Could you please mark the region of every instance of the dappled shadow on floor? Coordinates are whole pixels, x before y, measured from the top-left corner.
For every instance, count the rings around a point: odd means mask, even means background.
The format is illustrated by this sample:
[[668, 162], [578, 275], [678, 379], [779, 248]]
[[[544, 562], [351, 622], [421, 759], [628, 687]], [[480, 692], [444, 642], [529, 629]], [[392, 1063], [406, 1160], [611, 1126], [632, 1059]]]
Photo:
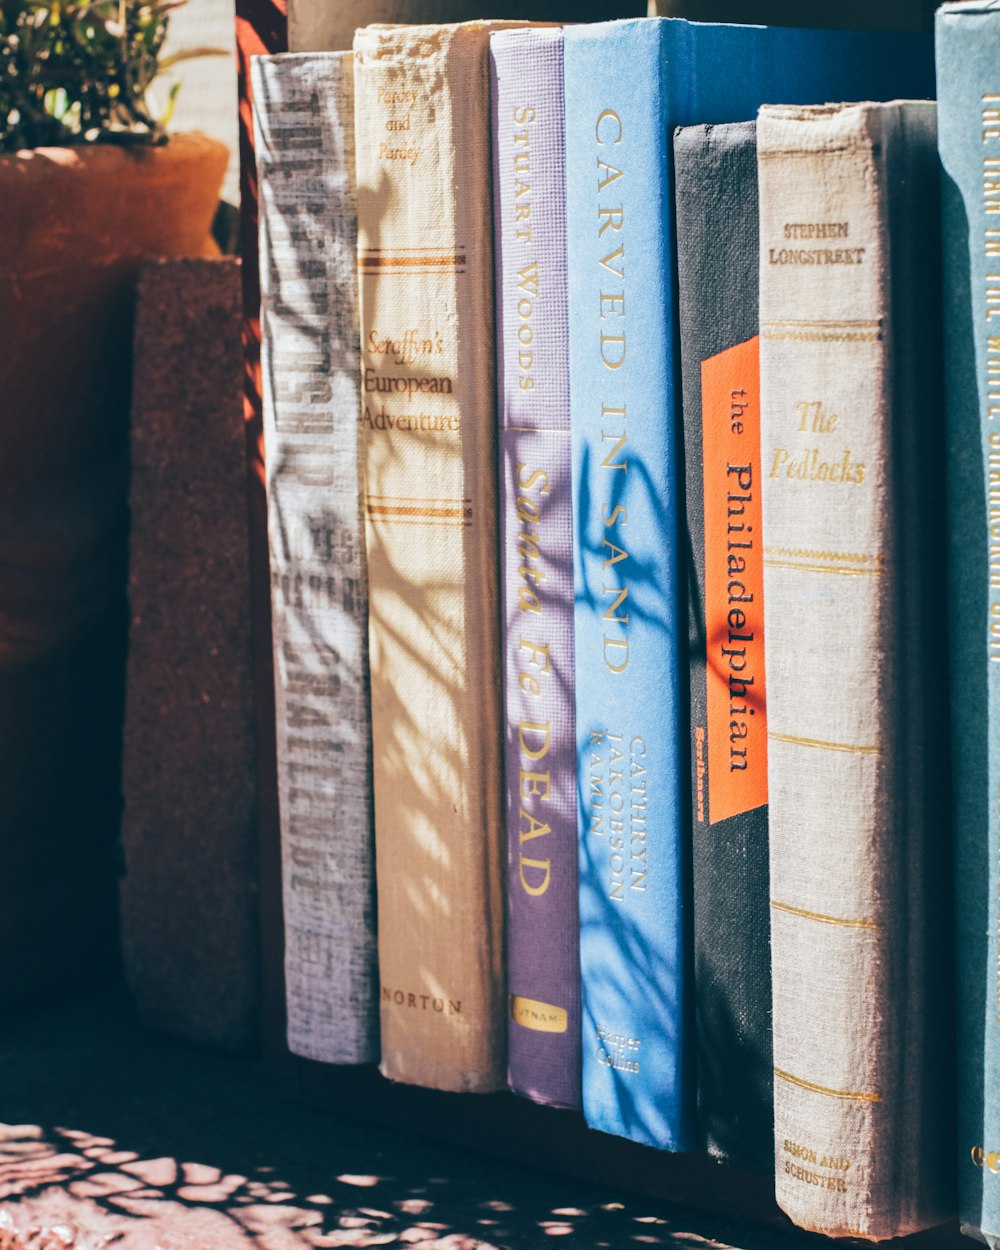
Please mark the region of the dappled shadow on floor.
[[607, 1192], [574, 1180], [508, 1166], [409, 1136], [290, 1105], [282, 1085], [252, 1060], [205, 1051], [143, 1032], [119, 1003], [54, 1010], [0, 1027], [0, 1250], [292, 1250], [326, 1247], [436, 1247], [442, 1250], [516, 1250], [559, 1242], [572, 1247], [721, 1246], [720, 1235], [753, 1250], [804, 1240], [772, 1229], [750, 1232], [648, 1200]]
[[[151, 1158], [109, 1138], [82, 1129], [21, 1125], [0, 1127], [0, 1250], [45, 1249], [103, 1250], [104, 1246], [127, 1250], [250, 1250], [304, 1250], [315, 1247], [399, 1246], [466, 1250], [539, 1245], [551, 1238], [570, 1238], [570, 1244], [600, 1247], [704, 1242], [702, 1237], [681, 1232], [664, 1216], [648, 1212], [649, 1201], [588, 1202], [585, 1206], [552, 1206], [534, 1192], [527, 1196], [503, 1182], [491, 1185], [493, 1168], [484, 1163], [478, 1184], [470, 1186], [467, 1177], [429, 1175], [421, 1185], [392, 1174], [348, 1173], [330, 1175], [322, 1192], [300, 1192], [273, 1168], [265, 1165], [239, 1172], [225, 1171], [211, 1163], [182, 1161], [167, 1155]], [[496, 1189], [514, 1200], [481, 1196]], [[552, 1187], [582, 1190], [579, 1182]]]

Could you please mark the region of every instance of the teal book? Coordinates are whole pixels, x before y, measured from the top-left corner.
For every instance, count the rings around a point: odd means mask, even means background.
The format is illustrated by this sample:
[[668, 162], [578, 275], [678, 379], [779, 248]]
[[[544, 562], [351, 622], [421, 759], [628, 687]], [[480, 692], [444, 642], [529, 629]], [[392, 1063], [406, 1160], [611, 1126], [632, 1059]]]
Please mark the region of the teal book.
[[681, 558], [682, 460], [678, 418], [679, 386], [671, 135], [676, 125], [751, 120], [762, 103], [930, 96], [933, 92], [933, 54], [929, 37], [692, 23], [669, 19], [644, 19], [566, 28], [564, 51], [567, 223], [574, 537], [574, 611], [582, 997], [582, 1088], [584, 1116], [592, 1127], [662, 1149], [690, 1149], [695, 1143], [690, 927], [686, 560]]
[[955, 834], [959, 1138], [957, 1154], [960, 1217], [964, 1231], [994, 1247], [1000, 1246], [1000, 796], [1000, 5], [952, 2], [937, 13], [939, 151], [943, 167], [945, 335], [949, 485], [949, 589]]

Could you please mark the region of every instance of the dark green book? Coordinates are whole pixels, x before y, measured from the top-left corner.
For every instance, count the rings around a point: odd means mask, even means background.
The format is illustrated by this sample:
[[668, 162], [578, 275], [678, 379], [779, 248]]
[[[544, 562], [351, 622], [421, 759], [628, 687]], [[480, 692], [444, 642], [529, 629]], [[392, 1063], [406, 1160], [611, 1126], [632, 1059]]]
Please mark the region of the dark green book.
[[[699, 1125], [704, 1147], [714, 1156], [743, 1167], [769, 1172], [773, 1158], [767, 808], [767, 748], [764, 694], [758, 342], [758, 218], [755, 123], [679, 127], [674, 142], [689, 603], [689, 638], [693, 908]], [[729, 598], [735, 580], [743, 588], [736, 616]]]

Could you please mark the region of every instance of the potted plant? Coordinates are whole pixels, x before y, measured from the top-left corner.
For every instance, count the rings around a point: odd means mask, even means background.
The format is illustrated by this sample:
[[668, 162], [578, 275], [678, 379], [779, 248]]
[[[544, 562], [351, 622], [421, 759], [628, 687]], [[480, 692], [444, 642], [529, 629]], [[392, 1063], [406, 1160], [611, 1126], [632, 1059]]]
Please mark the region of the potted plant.
[[53, 971], [72, 968], [74, 977], [113, 948], [125, 598], [126, 491], [133, 290], [143, 257], [205, 255], [227, 157], [225, 145], [199, 134], [169, 136], [149, 102], [149, 88], [165, 61], [160, 54], [173, 0], [2, 0], [0, 15], [0, 1000], [49, 980]]

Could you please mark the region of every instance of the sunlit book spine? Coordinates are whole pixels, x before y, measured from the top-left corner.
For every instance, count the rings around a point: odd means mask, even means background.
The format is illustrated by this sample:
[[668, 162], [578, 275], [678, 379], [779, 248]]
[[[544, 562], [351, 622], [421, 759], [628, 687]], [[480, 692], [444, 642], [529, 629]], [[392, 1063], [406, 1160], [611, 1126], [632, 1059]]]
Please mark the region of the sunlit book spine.
[[492, 23], [451, 26], [367, 27], [355, 39], [356, 106], [362, 359], [361, 434], [364, 449], [378, 899], [382, 1072], [394, 1079], [448, 1090], [485, 1091], [504, 1086], [506, 1070], [499, 580], [488, 44]]
[[[580, 1100], [579, 938], [573, 676], [573, 593], [563, 123], [562, 30], [553, 28], [498, 32], [491, 36], [490, 64], [492, 89], [504, 646], [509, 1019], [508, 1082], [514, 1090], [541, 1102], [578, 1108]], [[525, 793], [524, 778], [538, 772], [546, 785]]]
[[264, 442], [267, 473], [288, 1042], [293, 1053], [333, 1063], [371, 1062], [378, 1056], [377, 989], [367, 630], [367, 584], [360, 496], [356, 220], [352, 59], [350, 53], [259, 56], [252, 63], [259, 203]]
[[831, 1235], [883, 1240], [947, 1219], [952, 1106], [948, 852], [943, 756], [933, 737], [944, 722], [943, 683], [938, 679], [944, 603], [943, 430], [938, 314], [940, 299], [934, 104], [900, 103], [804, 107], [768, 106], [759, 114], [761, 434], [767, 692], [776, 1198], [799, 1226]]

